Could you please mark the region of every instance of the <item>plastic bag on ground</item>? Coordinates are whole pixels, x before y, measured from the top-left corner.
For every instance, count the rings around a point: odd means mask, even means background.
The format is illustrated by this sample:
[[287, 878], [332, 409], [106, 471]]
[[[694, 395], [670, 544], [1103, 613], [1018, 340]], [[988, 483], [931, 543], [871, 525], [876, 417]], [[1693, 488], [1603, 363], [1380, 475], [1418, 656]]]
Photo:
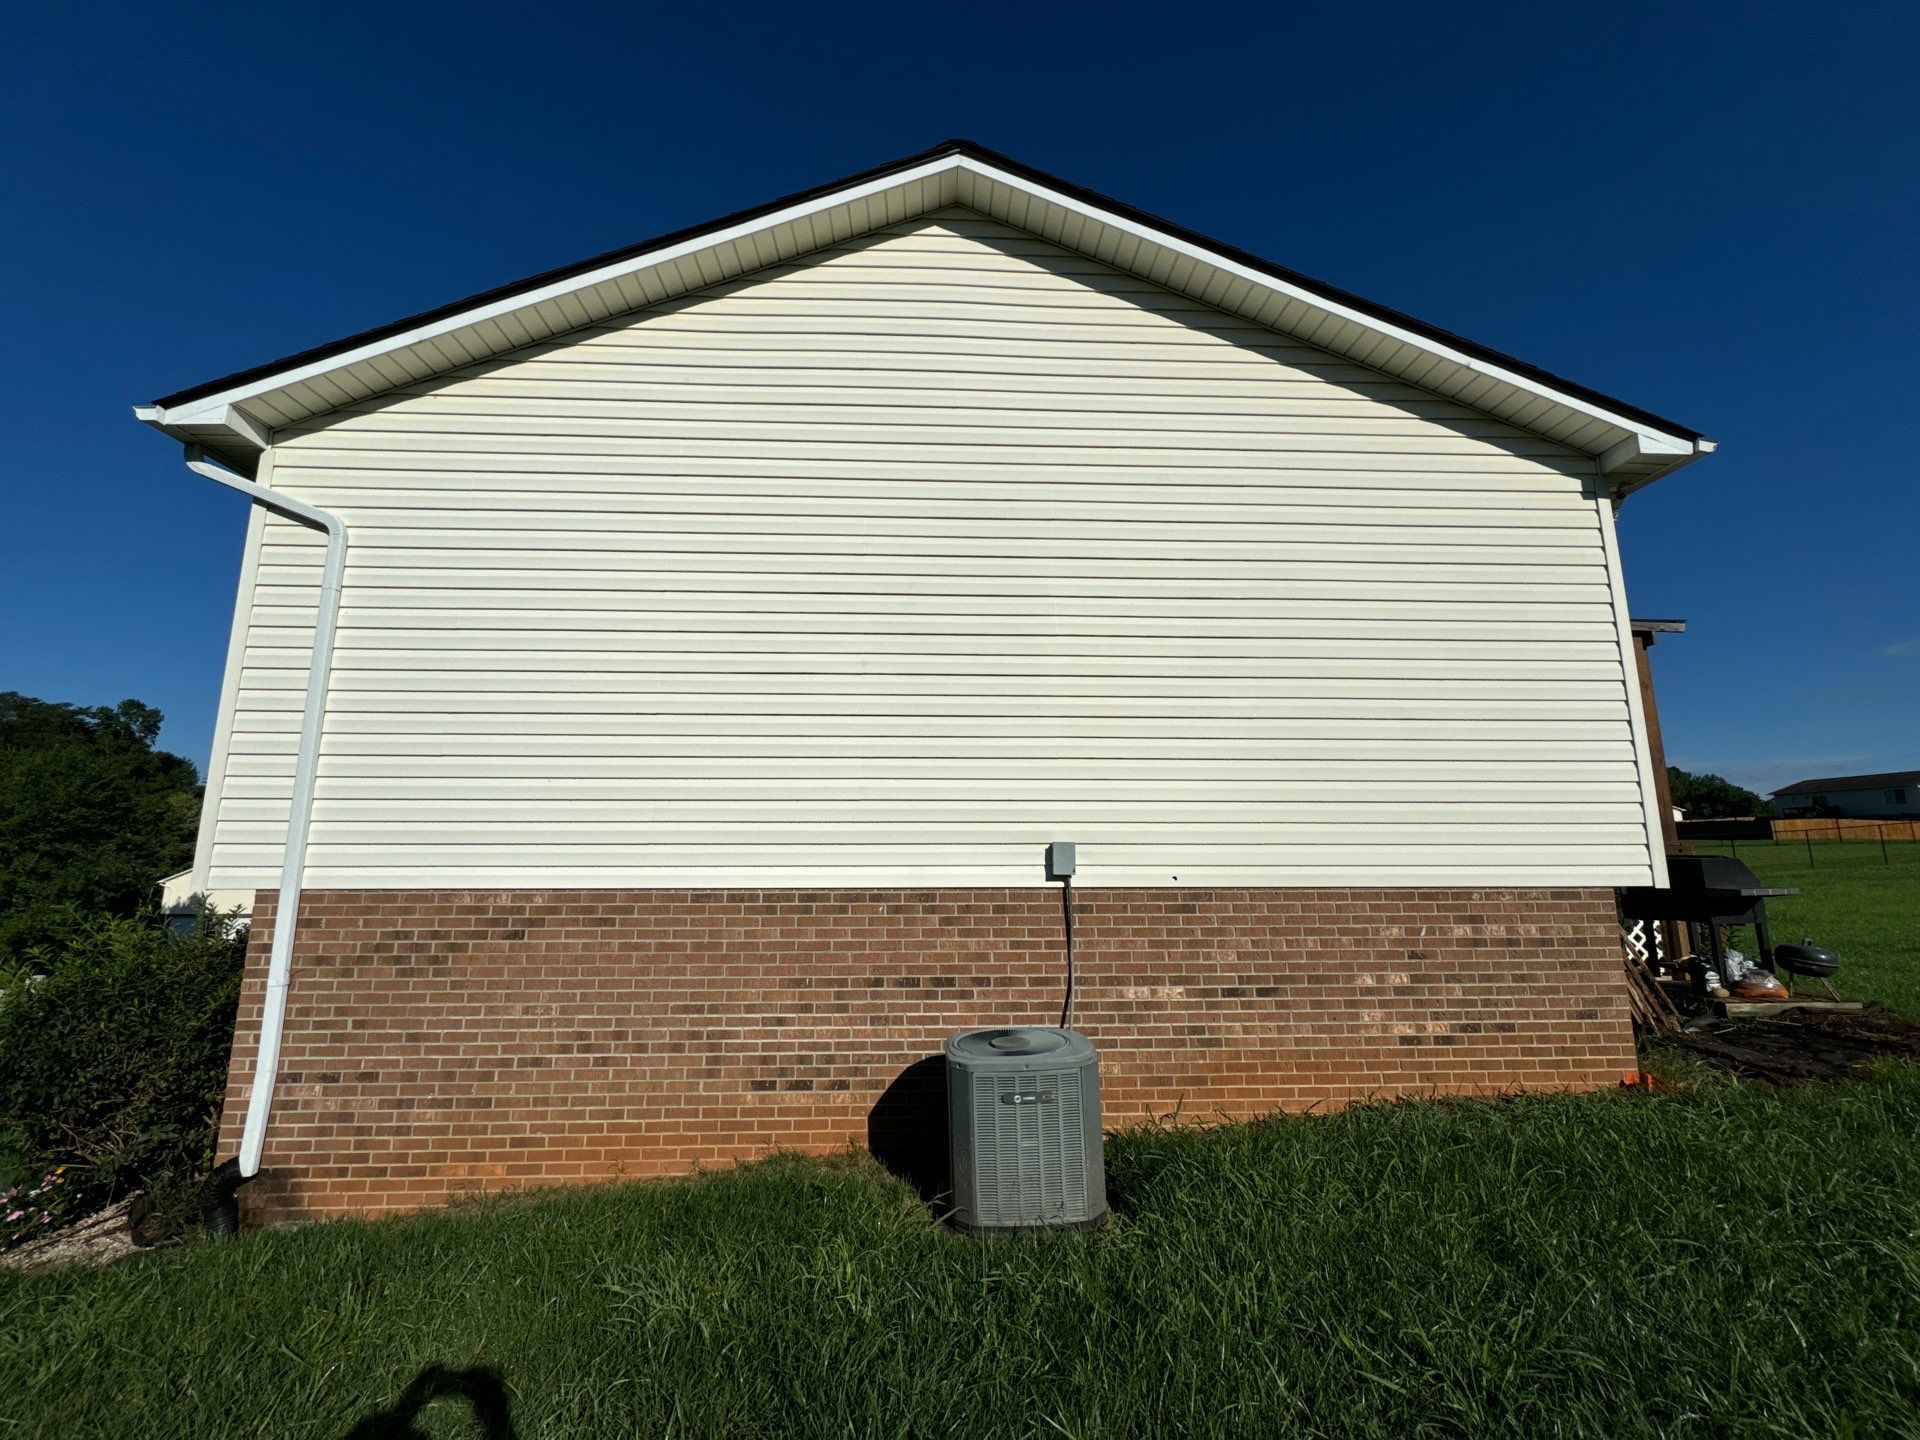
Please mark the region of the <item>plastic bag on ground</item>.
[[1784, 1000], [1790, 998], [1789, 993], [1780, 980], [1766, 971], [1755, 966], [1751, 968], [1745, 976], [1730, 986], [1730, 995], [1738, 1000]]

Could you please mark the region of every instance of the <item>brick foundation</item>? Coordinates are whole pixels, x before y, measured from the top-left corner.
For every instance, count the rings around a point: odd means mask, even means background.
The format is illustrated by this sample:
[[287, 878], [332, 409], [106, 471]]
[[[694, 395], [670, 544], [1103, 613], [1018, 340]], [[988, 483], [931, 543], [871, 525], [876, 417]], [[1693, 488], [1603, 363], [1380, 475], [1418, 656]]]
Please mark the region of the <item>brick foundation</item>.
[[[261, 1178], [242, 1193], [255, 1220], [409, 1208], [470, 1191], [676, 1173], [787, 1148], [831, 1150], [904, 1126], [937, 1147], [944, 1135], [901, 1076], [958, 1028], [1056, 1019], [1063, 975], [1061, 910], [1058, 891], [310, 891], [304, 902], [275, 1108]], [[1077, 891], [1080, 983], [1074, 1021], [1100, 1045], [1107, 1127], [1172, 1115], [1195, 1121], [1341, 1103], [1363, 1096], [1608, 1085], [1635, 1066], [1611, 890], [1154, 890]], [[221, 1155], [235, 1154], [251, 1076], [275, 896], [259, 896], [222, 1128]]]

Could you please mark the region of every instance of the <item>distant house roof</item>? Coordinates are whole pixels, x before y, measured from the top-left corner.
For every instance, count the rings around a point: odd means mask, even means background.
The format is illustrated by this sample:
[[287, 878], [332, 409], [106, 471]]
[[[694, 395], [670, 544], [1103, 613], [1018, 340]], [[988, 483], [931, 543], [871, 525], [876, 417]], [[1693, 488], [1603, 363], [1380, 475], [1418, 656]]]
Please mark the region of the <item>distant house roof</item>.
[[1147, 279], [1590, 454], [1615, 494], [1624, 494], [1716, 448], [1695, 430], [1379, 304], [1185, 229], [965, 140], [953, 140], [877, 169], [498, 288], [164, 396], [135, 412], [145, 422], [183, 442], [204, 446], [248, 473], [277, 428], [725, 280], [948, 206], [963, 205]]
[[1920, 770], [1898, 771], [1818, 778], [1801, 781], [1770, 793], [1776, 796], [1801, 793], [1879, 789], [1920, 784]]

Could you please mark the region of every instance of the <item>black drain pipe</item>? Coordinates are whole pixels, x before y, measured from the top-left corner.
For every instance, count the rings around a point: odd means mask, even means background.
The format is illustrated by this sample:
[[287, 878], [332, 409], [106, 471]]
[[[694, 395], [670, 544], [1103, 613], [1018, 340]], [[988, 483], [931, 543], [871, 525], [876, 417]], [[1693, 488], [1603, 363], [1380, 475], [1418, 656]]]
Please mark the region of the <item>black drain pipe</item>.
[[204, 1216], [204, 1228], [210, 1237], [225, 1238], [237, 1234], [239, 1226], [238, 1190], [254, 1177], [242, 1174], [239, 1158], [232, 1158], [215, 1168], [208, 1180]]

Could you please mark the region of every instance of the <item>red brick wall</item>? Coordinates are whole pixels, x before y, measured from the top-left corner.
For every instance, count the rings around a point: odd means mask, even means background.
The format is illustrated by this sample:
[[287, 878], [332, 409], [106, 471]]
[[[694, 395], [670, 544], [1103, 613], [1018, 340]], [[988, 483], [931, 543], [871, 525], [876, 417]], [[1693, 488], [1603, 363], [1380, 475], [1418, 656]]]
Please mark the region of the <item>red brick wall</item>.
[[[279, 1083], [261, 1178], [243, 1193], [255, 1219], [414, 1207], [467, 1191], [674, 1173], [788, 1147], [822, 1151], [864, 1141], [883, 1091], [958, 1028], [1056, 1020], [1063, 976], [1061, 909], [1058, 891], [310, 891], [303, 905]], [[1107, 1127], [1175, 1114], [1189, 1122], [1338, 1103], [1371, 1095], [1599, 1086], [1635, 1067], [1611, 890], [1093, 890], [1077, 892], [1080, 981], [1074, 1021], [1100, 1045]], [[275, 896], [258, 901], [222, 1133], [222, 1155], [236, 1152], [252, 1068]]]

